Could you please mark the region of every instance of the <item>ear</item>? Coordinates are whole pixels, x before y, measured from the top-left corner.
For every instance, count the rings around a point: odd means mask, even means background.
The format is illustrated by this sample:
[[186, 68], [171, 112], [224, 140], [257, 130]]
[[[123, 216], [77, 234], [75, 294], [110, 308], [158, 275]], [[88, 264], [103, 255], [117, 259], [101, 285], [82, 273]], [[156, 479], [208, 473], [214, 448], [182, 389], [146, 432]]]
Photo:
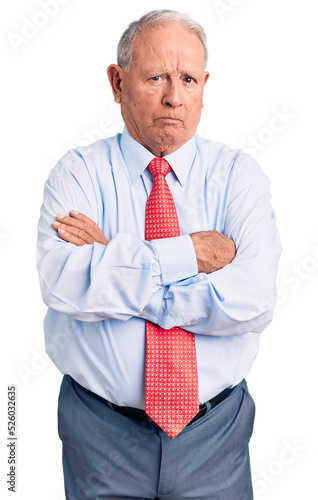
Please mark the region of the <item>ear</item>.
[[112, 90], [116, 104], [121, 102], [121, 94], [122, 90], [121, 85], [123, 74], [123, 70], [120, 66], [113, 64], [108, 67], [107, 72], [108, 77]]
[[[209, 79], [210, 75], [210, 73], [209, 72], [205, 72], [204, 74], [204, 78], [203, 87], [205, 86]], [[202, 100], [202, 109], [204, 106], [204, 104]]]

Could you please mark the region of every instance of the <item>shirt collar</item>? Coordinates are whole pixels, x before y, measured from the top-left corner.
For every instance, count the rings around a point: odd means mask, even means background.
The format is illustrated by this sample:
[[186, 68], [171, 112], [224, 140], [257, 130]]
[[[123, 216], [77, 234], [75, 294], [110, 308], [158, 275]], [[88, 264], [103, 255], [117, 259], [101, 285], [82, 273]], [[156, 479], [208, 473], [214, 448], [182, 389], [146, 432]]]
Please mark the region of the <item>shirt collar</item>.
[[[150, 162], [155, 156], [143, 146], [131, 137], [125, 125], [120, 141], [120, 146], [132, 183], [134, 183], [147, 167]], [[172, 153], [164, 157], [171, 167], [182, 186], [184, 185], [196, 155], [196, 140], [194, 136], [182, 146]]]

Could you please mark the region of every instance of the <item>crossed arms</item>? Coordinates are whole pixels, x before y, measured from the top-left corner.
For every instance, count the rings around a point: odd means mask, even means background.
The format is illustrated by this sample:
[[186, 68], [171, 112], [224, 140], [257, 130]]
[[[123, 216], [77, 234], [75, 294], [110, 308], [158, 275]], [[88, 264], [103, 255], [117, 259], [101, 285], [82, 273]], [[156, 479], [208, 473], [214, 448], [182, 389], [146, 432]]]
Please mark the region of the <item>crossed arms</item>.
[[[212, 273], [222, 268], [228, 264], [234, 259], [236, 251], [235, 246], [233, 241], [217, 231], [212, 230], [194, 233], [190, 235], [193, 243], [197, 261], [198, 273]], [[76, 211], [72, 210], [69, 217], [61, 214], [57, 214], [56, 221], [53, 221], [53, 227], [58, 233], [62, 239], [77, 246], [82, 246], [86, 244], [91, 244], [98, 243], [107, 246], [109, 242], [105, 237], [98, 225], [87, 216]]]
[[[146, 319], [167, 329], [178, 326], [194, 333], [216, 336], [228, 336], [262, 331], [271, 320], [276, 297], [275, 288], [277, 265], [281, 250], [274, 214], [270, 205], [269, 182], [253, 163], [246, 168], [244, 164], [239, 165], [231, 181], [231, 191], [228, 197], [222, 232], [207, 230], [164, 240], [144, 241], [133, 217], [126, 208], [125, 219], [131, 220], [117, 227], [117, 218], [113, 217], [112, 223], [105, 222], [109, 208], [116, 205], [115, 192], [107, 191], [107, 211], [103, 206], [88, 180], [87, 168], [79, 156], [68, 156], [51, 175], [46, 183], [39, 228], [38, 258], [37, 263], [44, 302], [51, 308], [78, 320], [92, 322], [108, 319], [128, 320], [146, 311]], [[70, 172], [67, 165], [76, 162], [76, 176], [83, 176], [76, 180], [73, 168]], [[87, 183], [87, 193], [78, 187], [82, 180]], [[108, 241], [100, 227], [106, 227], [111, 237]], [[52, 228], [52, 223], [57, 213], [70, 215], [59, 216]], [[69, 212], [74, 206], [81, 213]]]

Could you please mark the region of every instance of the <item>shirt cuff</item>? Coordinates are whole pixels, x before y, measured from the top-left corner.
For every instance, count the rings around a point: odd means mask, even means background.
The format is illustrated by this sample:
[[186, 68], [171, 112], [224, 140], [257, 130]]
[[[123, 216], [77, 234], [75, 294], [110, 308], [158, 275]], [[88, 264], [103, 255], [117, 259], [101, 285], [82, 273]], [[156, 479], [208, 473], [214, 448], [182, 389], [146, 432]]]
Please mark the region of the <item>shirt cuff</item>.
[[157, 257], [160, 263], [162, 279], [162, 285], [166, 286], [174, 282], [177, 282], [195, 275], [198, 274], [197, 260], [193, 244], [190, 235], [184, 235], [176, 237], [154, 240], [151, 242], [155, 249]]

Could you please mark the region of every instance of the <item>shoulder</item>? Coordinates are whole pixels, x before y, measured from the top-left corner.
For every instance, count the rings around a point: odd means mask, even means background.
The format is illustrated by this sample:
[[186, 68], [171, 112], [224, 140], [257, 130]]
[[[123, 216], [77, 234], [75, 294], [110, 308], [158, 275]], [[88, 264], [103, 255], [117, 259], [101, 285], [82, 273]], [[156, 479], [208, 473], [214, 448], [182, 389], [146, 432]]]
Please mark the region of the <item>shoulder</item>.
[[207, 171], [211, 174], [222, 171], [230, 176], [239, 176], [242, 181], [244, 177], [249, 182], [262, 181], [267, 179], [258, 163], [253, 157], [246, 153], [241, 149], [233, 149], [226, 145], [219, 142], [203, 138], [197, 135], [196, 138], [198, 154], [201, 156], [201, 161], [205, 164]]
[[112, 165], [112, 157], [115, 151], [119, 150], [119, 141], [121, 133], [116, 135], [116, 136], [109, 138], [99, 140], [87, 146], [82, 146], [70, 149], [58, 162], [56, 166], [50, 171], [49, 178], [56, 177], [66, 177], [74, 176], [91, 175], [102, 167], [104, 168]]

